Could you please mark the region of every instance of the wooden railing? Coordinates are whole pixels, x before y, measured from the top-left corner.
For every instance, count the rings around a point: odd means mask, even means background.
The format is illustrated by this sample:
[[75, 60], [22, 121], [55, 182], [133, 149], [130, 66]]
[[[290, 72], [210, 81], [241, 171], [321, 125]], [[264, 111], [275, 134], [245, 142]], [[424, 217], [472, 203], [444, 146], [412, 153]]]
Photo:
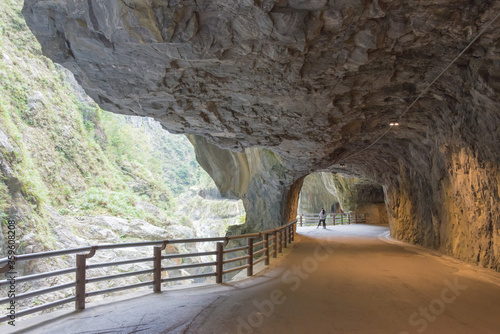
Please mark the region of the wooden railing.
[[[215, 283], [223, 283], [224, 274], [246, 269], [248, 276], [252, 276], [254, 267], [258, 263], [265, 261], [265, 265], [269, 265], [271, 256], [274, 258], [294, 240], [297, 220], [277, 228], [261, 232], [235, 236], [208, 238], [167, 240], [146, 242], [101, 245], [55, 251], [21, 255], [17, 255], [10, 259], [6, 258], [0, 259], [0, 273], [8, 273], [13, 263], [32, 260], [76, 254], [76, 266], [53, 271], [19, 277], [15, 277], [15, 284], [68, 274], [75, 273], [76, 277], [74, 282], [58, 285], [43, 289], [16, 295], [12, 298], [7, 297], [0, 300], [0, 305], [69, 288], [75, 288], [74, 296], [38, 306], [14, 312], [16, 318], [75, 301], [75, 308], [82, 311], [85, 307], [85, 298], [119, 291], [147, 286], [153, 286], [154, 292], [161, 292], [162, 283], [183, 280], [208, 277], [215, 277]], [[153, 256], [122, 261], [88, 264], [86, 260], [93, 257], [99, 250], [153, 246]], [[87, 278], [87, 270], [143, 262], [152, 263], [152, 269], [128, 272], [114, 275]], [[151, 274], [152, 280], [135, 284], [121, 286], [90, 292], [86, 292], [86, 286], [96, 282], [140, 275]], [[193, 243], [206, 243], [215, 241], [215, 251], [191, 253], [161, 255], [167, 245]], [[215, 256], [216, 261], [162, 267], [162, 261], [169, 259], [175, 259], [202, 256]], [[214, 267], [213, 272], [201, 274], [162, 278], [162, 272], [196, 267]], [[246, 245], [228, 249], [224, 249], [229, 240], [246, 239]], [[245, 264], [230, 268], [225, 268], [226, 264], [237, 262]], [[0, 281], [0, 287], [10, 285], [11, 281], [8, 279]], [[10, 319], [9, 314], [0, 317], [0, 322], [4, 322]], [[241, 256], [241, 251], [246, 255]]]
[[[328, 213], [325, 221], [327, 225], [337, 225], [362, 223], [366, 223], [366, 214], [354, 213]], [[319, 213], [302, 213], [297, 215], [297, 219], [299, 226], [316, 225], [319, 223]]]

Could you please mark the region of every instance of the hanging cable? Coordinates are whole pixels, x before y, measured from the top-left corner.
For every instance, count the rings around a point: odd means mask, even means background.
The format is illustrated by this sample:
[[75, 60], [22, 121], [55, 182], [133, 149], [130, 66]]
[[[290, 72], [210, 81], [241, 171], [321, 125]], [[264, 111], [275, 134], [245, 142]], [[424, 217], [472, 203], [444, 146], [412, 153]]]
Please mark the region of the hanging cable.
[[[463, 55], [482, 34], [500, 17], [500, 13], [498, 13], [476, 36], [475, 38], [471, 40], [467, 46], [444, 68], [436, 78], [426, 87], [408, 107], [399, 115], [398, 120], [400, 120], [430, 88], [459, 58]], [[392, 128], [391, 125], [385, 132], [369, 145], [361, 150], [350, 155], [345, 158], [341, 159], [342, 162], [365, 151], [369, 149], [383, 138]]]

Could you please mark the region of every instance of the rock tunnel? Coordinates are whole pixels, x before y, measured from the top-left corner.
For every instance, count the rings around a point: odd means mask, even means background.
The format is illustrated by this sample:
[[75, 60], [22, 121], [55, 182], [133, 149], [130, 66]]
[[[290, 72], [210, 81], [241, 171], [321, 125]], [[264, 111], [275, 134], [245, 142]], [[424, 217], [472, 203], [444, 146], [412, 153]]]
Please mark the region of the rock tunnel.
[[87, 93], [105, 110], [123, 114], [154, 117], [168, 131], [187, 134], [196, 150], [198, 161], [214, 179], [224, 196], [243, 199], [247, 213], [246, 231], [273, 227], [295, 218], [303, 178], [314, 172], [328, 172], [360, 177], [382, 188], [391, 235], [400, 240], [433, 248], [467, 261], [500, 271], [500, 148], [500, 50], [500, 2], [485, 0], [430, 1], [346, 0], [147, 0], [103, 0], [47, 1], [25, 0], [23, 14], [47, 57], [72, 71]]

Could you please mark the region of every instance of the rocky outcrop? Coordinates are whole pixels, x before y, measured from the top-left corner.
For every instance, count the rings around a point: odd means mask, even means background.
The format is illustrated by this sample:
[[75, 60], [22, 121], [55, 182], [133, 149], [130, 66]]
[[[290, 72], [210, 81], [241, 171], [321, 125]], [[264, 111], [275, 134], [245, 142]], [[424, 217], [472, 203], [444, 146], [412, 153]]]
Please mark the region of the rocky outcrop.
[[[500, 225], [498, 185], [500, 151], [494, 143], [499, 142], [500, 102], [498, 38], [500, 34], [500, 19], [488, 26], [500, 11], [499, 2], [484, 0], [443, 2], [370, 0], [362, 1], [298, 1], [294, 0], [232, 1], [227, 0], [205, 1], [86, 1], [26, 0], [24, 14], [47, 56], [71, 70], [89, 95], [105, 109], [120, 113], [155, 117], [167, 130], [201, 136], [220, 149], [232, 149], [241, 153], [221, 153], [229, 162], [264, 156], [279, 163], [271, 165], [286, 174], [275, 179], [276, 171], [252, 171], [253, 178], [237, 176], [228, 181], [218, 177], [219, 187], [229, 182], [235, 195], [245, 197], [247, 211], [270, 206], [266, 218], [248, 217], [256, 229], [264, 221], [281, 221], [290, 214], [304, 176], [315, 171], [339, 172], [366, 178], [383, 186], [393, 237], [437, 248], [461, 258], [500, 270]], [[434, 82], [438, 76], [484, 28], [488, 29]], [[399, 127], [389, 128], [388, 123], [399, 120]], [[258, 183], [275, 184], [267, 188], [253, 183]]]
[[323, 207], [328, 212], [338, 212], [339, 203], [337, 191], [333, 183], [332, 173], [314, 173], [305, 177], [301, 191], [299, 200], [298, 211], [299, 213], [318, 213]]
[[380, 185], [366, 179], [354, 177], [344, 176], [336, 174], [330, 176], [338, 195], [338, 199], [344, 212], [353, 212], [366, 214], [366, 222], [372, 224], [388, 224], [388, 218], [383, 189]]
[[[282, 163], [279, 158], [271, 150], [256, 148], [249, 148], [240, 153], [222, 149], [208, 142], [205, 138], [198, 136], [188, 136], [195, 149], [198, 162], [210, 175], [214, 180], [223, 196], [227, 198], [242, 199], [245, 208], [247, 225], [243, 226], [237, 226], [231, 230], [231, 234], [245, 233], [251, 231], [257, 231], [280, 226], [283, 222], [285, 215], [289, 214], [292, 218], [294, 214], [287, 210], [290, 201], [298, 201], [297, 189], [292, 190], [294, 181], [292, 174]], [[297, 206], [295, 202], [295, 216]]]
[[299, 213], [318, 213], [323, 207], [329, 212], [340, 212], [339, 209], [343, 212], [352, 212], [366, 214], [366, 222], [373, 224], [388, 224], [388, 218], [383, 189], [380, 185], [366, 179], [323, 172], [310, 174], [305, 179], [301, 191], [298, 209]]
[[[205, 194], [206, 189], [201, 189], [198, 187], [191, 187], [189, 191], [185, 193], [177, 200], [179, 204], [176, 214], [179, 220], [185, 225], [192, 228], [195, 232], [196, 237], [215, 237], [224, 236], [227, 230], [230, 226], [244, 224], [245, 214], [243, 204], [241, 200], [231, 200], [207, 196], [203, 197], [200, 193]], [[213, 251], [213, 244], [207, 243], [208, 244], [201, 243], [197, 245], [198, 248], [206, 246], [208, 251]]]

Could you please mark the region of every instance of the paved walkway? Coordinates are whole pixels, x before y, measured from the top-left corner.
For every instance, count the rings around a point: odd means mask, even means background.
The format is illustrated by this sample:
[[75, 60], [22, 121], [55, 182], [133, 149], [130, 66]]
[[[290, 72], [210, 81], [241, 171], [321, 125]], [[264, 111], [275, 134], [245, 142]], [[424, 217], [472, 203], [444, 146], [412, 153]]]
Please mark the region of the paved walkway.
[[399, 333], [500, 333], [500, 274], [458, 261], [431, 251], [389, 240], [387, 227], [359, 225], [329, 227], [325, 230], [309, 227], [299, 228], [298, 242], [271, 266], [256, 277], [233, 283], [165, 292], [161, 294], [148, 294], [123, 301], [94, 306], [90, 303], [84, 312], [68, 312], [64, 315], [49, 319], [45, 316], [18, 322], [18, 333], [218, 333]]

